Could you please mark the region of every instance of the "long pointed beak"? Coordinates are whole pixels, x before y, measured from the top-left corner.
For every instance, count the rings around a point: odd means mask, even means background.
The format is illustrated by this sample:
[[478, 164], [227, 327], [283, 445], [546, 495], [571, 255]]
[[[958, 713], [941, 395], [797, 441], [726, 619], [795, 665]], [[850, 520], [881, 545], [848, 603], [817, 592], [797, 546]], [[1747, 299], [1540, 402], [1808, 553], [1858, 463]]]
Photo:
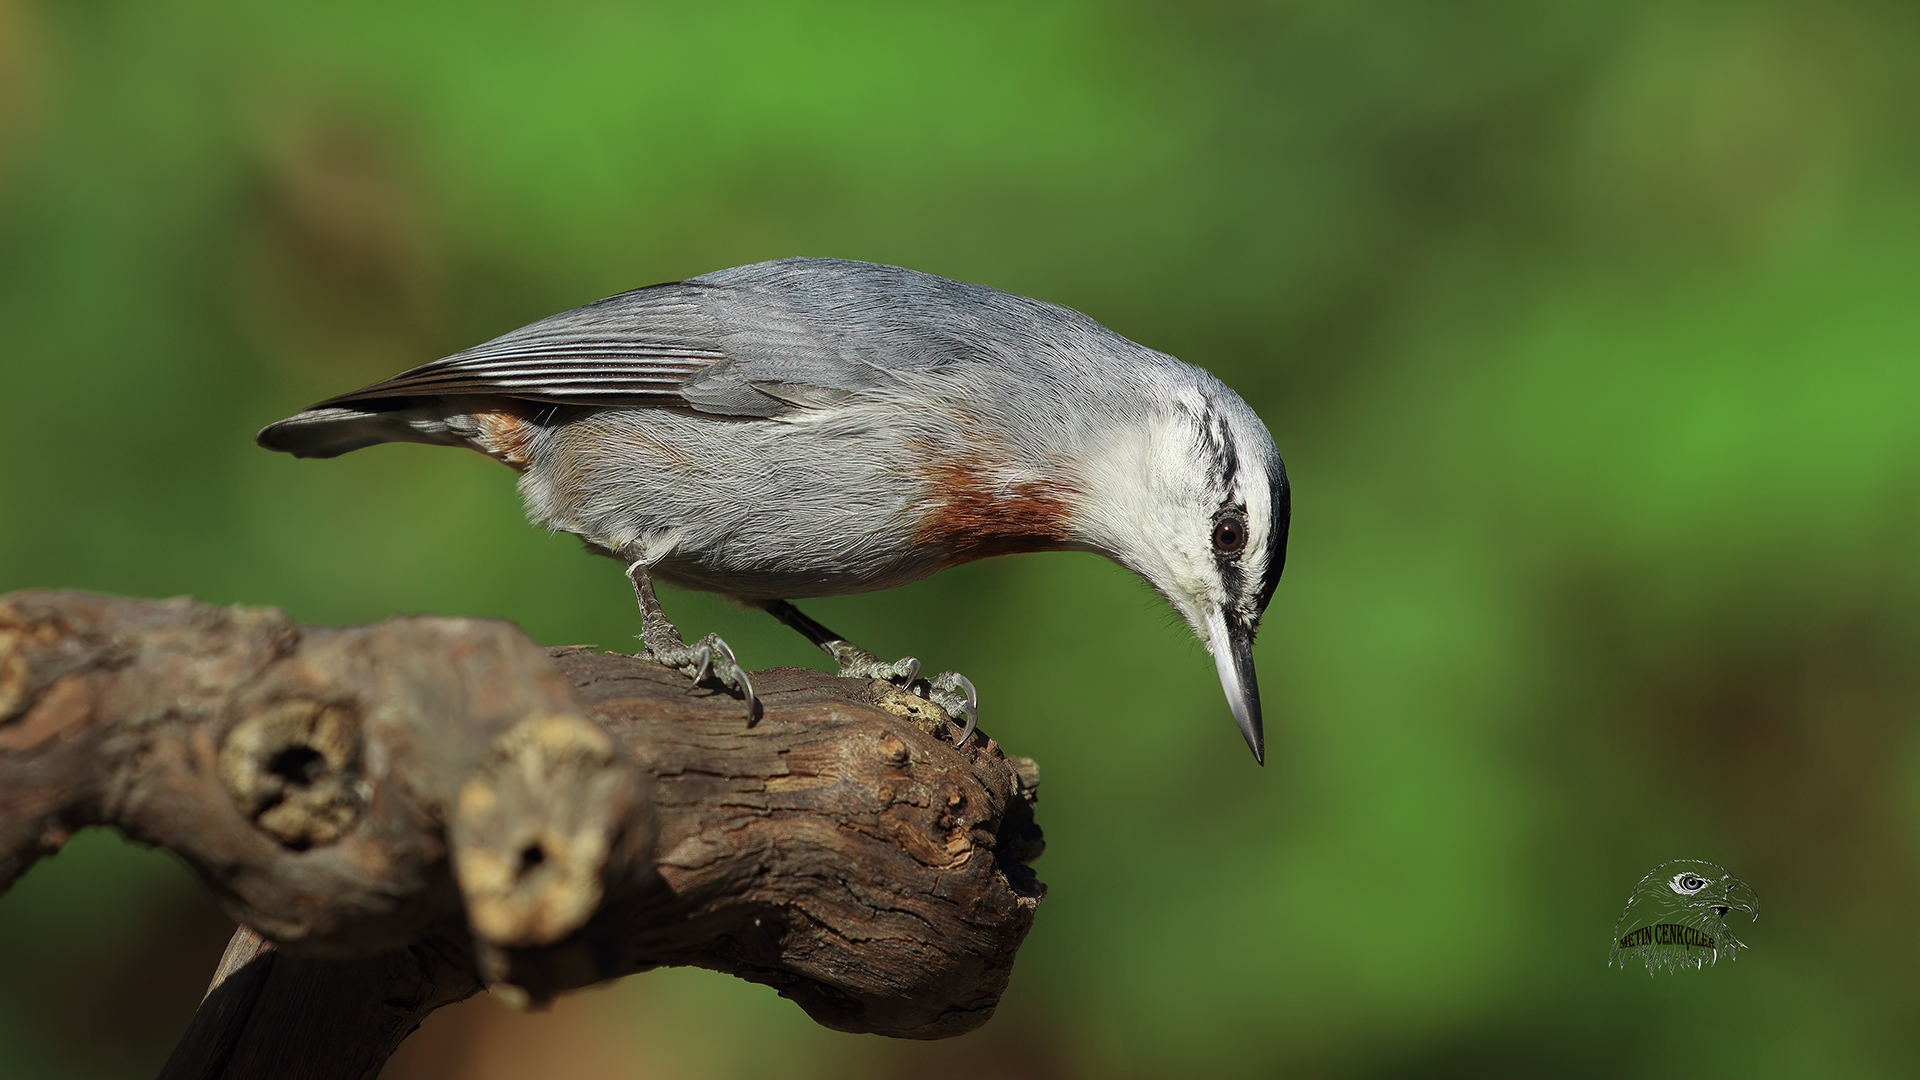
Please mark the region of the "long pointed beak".
[[1230, 625], [1220, 608], [1210, 608], [1207, 613], [1208, 646], [1214, 657], [1222, 687], [1236, 722], [1257, 762], [1264, 765], [1264, 737], [1258, 684], [1251, 652], [1252, 640], [1250, 631], [1237, 625]]

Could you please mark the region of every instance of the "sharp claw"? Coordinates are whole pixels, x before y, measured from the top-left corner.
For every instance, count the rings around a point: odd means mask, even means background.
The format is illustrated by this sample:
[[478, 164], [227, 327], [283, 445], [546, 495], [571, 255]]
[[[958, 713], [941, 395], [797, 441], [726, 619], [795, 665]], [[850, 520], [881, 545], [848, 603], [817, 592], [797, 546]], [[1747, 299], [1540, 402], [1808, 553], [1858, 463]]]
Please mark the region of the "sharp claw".
[[731, 648], [721, 639], [714, 637], [700, 642], [695, 651], [697, 662], [689, 693], [711, 678], [728, 688], [738, 690], [748, 706], [750, 718], [756, 719], [761, 711], [759, 700], [747, 672], [739, 663]]
[[[965, 710], [966, 720], [963, 731], [955, 744], [956, 748], [965, 747], [976, 728], [977, 720], [977, 709], [970, 703]], [[972, 698], [971, 686], [969, 685], [969, 697]]]
[[760, 704], [747, 672], [736, 663], [731, 667], [731, 674], [738, 682], [748, 709], [750, 721], [757, 719], [761, 711]]
[[968, 731], [971, 732], [973, 714], [977, 711], [978, 697], [977, 691], [971, 680], [957, 672], [949, 673], [952, 679], [965, 693], [968, 705], [969, 719]]
[[903, 685], [910, 686], [917, 680], [921, 665], [919, 660], [914, 657], [906, 657], [899, 662], [906, 669], [905, 674], [901, 681]]

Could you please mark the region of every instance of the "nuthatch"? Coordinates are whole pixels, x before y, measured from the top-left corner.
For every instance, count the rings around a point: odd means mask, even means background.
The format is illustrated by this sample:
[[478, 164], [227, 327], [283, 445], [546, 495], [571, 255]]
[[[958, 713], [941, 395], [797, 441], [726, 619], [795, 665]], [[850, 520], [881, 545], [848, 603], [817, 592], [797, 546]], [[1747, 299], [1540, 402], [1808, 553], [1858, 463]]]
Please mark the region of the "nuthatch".
[[531, 520], [625, 562], [642, 609], [642, 643], [656, 660], [754, 699], [749, 677], [715, 634], [689, 647], [660, 610], [652, 580], [725, 594], [767, 610], [835, 657], [843, 675], [885, 678], [915, 688], [973, 728], [976, 700], [971, 683], [953, 672], [920, 681], [916, 659], [886, 664], [806, 617], [789, 600], [892, 588], [978, 557], [1042, 550], [1091, 550], [1132, 569], [1172, 605], [1210, 649], [1234, 717], [1257, 760], [1264, 760], [1261, 708], [1250, 646], [1283, 567], [1291, 504], [1283, 463], [1263, 423], [1241, 398], [1210, 374], [1128, 340], [1077, 312], [999, 291], [890, 266], [800, 257], [748, 265], [605, 298], [316, 406], [259, 432], [260, 445], [304, 457], [330, 457], [384, 441], [467, 445], [516, 469]]

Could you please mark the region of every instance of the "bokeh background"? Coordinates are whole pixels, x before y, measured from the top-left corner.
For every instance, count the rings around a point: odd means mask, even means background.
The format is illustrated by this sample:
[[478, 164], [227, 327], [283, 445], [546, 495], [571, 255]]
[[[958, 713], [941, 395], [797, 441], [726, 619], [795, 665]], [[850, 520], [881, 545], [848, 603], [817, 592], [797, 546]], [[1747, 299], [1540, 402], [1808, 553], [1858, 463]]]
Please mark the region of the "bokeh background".
[[[698, 971], [654, 972], [523, 1017], [484, 997], [434, 1017], [389, 1066], [388, 1078], [1101, 1077], [1899, 1076], [1920, 1050], [1920, 63], [1920, 11], [1892, 0], [1601, 0], [721, 3], [470, 0], [0, 0], [0, 584], [279, 605], [304, 622], [356, 622], [413, 612], [507, 617], [546, 642], [624, 646], [638, 626], [619, 568], [524, 524], [509, 472], [473, 454], [409, 445], [307, 463], [254, 449], [254, 430], [309, 403], [605, 294], [763, 258], [814, 253], [896, 263], [1057, 301], [1222, 375], [1267, 418], [1297, 486], [1293, 552], [1258, 648], [1272, 744], [1265, 770], [1248, 761], [1203, 652], [1137, 582], [1087, 555], [982, 562], [899, 592], [812, 604], [816, 615], [876, 649], [970, 672], [995, 737], [1042, 762], [1047, 897], [997, 1018], [965, 1039], [923, 1046], [825, 1032], [769, 990]], [[0, 898], [0, 1077], [140, 1078], [156, 1070], [192, 1010], [230, 926], [173, 859], [94, 831]], [[1717, 860], [1753, 884], [1765, 905], [1738, 963], [1661, 979], [1604, 967], [1611, 926], [1640, 874], [1675, 856]], [[797, 635], [712, 597], [667, 597], [681, 626], [720, 630], [754, 667], [821, 661]]]

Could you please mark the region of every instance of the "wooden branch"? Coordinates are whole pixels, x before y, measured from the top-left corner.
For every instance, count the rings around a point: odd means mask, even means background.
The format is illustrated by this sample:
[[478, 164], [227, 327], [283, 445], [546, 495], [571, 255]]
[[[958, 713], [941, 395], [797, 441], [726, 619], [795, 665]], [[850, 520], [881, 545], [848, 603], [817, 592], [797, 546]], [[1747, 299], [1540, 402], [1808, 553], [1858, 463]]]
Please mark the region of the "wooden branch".
[[839, 679], [802, 668], [754, 673], [766, 716], [751, 727], [737, 698], [689, 691], [683, 675], [628, 656], [539, 648], [507, 623], [414, 617], [343, 630], [294, 626], [277, 611], [51, 593], [0, 596], [0, 889], [86, 824], [106, 824], [183, 856], [243, 926], [166, 1077], [369, 1077], [428, 1012], [487, 986], [520, 1005], [539, 1005], [559, 992], [663, 965], [699, 965], [772, 985], [834, 1029], [933, 1039], [972, 1030], [991, 1015], [1043, 890], [1027, 866], [1043, 847], [1031, 814], [1037, 771], [978, 735], [966, 750], [951, 746], [956, 730], [935, 707], [886, 683]]

